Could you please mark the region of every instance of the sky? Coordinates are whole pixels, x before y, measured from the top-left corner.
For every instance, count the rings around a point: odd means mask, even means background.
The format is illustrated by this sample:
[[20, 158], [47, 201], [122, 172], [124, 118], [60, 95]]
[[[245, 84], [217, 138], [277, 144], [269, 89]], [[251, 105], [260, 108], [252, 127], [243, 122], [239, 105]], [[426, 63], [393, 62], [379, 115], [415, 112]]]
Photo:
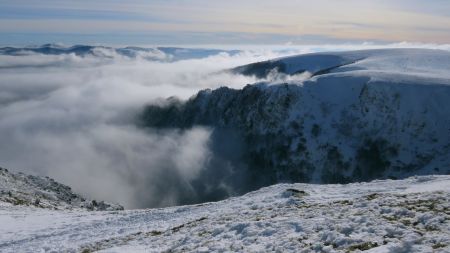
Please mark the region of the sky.
[[304, 44], [362, 42], [399, 42], [450, 43], [450, 1], [446, 0], [310, 0], [230, 0], [224, 1], [202, 0], [134, 0], [124, 1], [110, 0], [0, 0], [0, 44], [26, 44], [56, 42], [71, 44], [83, 43], [148, 45], [209, 44]]

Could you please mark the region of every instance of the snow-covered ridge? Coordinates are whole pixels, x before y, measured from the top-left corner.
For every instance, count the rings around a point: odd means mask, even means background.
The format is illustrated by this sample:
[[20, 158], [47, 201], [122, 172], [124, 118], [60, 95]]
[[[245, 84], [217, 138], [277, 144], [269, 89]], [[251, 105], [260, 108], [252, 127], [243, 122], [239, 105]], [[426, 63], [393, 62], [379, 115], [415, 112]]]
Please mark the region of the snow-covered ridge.
[[450, 79], [450, 52], [441, 50], [423, 49], [379, 49], [377, 50], [367, 50], [340, 52], [332, 52], [316, 53], [287, 57], [245, 65], [232, 69], [233, 72], [245, 75], [253, 75], [262, 78], [266, 78], [272, 71], [276, 70], [281, 73], [292, 75], [308, 72], [315, 76], [333, 73], [336, 74], [340, 72], [356, 74], [361, 72], [366, 75], [379, 76], [396, 73], [397, 77], [404, 75], [418, 76], [445, 79]]
[[341, 185], [281, 184], [264, 188], [246, 195], [214, 203], [158, 209], [107, 212], [67, 211], [53, 211], [32, 207], [0, 206], [0, 252], [32, 252], [41, 251], [74, 252], [270, 252], [376, 252], [380, 253], [417, 252], [450, 252], [450, 187], [450, 176], [423, 176], [399, 180], [387, 180]]
[[[247, 86], [241, 90], [226, 88], [202, 91], [187, 101], [168, 100], [165, 105], [149, 105], [139, 119], [139, 124], [145, 127], [172, 128], [185, 129], [199, 125], [214, 128], [210, 145], [214, 156], [209, 167], [204, 170], [204, 185], [198, 188], [220, 191], [224, 184], [235, 190], [234, 195], [279, 182], [312, 182], [335, 183], [365, 181], [380, 178], [402, 178], [419, 174], [450, 174], [450, 55], [447, 51], [415, 49], [388, 49], [347, 52], [310, 54], [278, 59], [261, 64], [251, 65], [235, 69], [256, 75], [273, 72], [273, 67], [285, 66], [278, 70], [292, 75], [306, 71], [316, 74], [307, 80], [300, 81], [293, 79], [269, 81]], [[223, 176], [219, 178], [207, 177], [216, 172]], [[224, 161], [227, 167], [217, 168], [221, 163], [216, 161]], [[221, 186], [214, 189], [211, 185]]]
[[77, 209], [92, 210], [123, 210], [122, 206], [115, 204], [106, 203], [102, 201], [90, 200], [72, 192], [71, 188], [59, 183], [48, 177], [40, 177], [18, 173], [13, 173], [4, 168], [0, 168], [0, 205], [15, 206], [29, 206], [46, 209], [67, 210]]

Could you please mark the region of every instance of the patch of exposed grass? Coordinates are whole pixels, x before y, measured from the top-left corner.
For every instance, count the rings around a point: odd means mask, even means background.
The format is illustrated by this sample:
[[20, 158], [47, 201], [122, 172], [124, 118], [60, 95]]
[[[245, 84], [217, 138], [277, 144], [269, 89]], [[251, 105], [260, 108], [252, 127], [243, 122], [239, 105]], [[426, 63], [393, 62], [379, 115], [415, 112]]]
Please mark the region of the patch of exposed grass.
[[364, 243], [353, 245], [350, 246], [347, 250], [347, 252], [350, 252], [358, 250], [363, 251], [365, 251], [379, 246], [377, 242], [364, 242]]
[[447, 245], [442, 243], [438, 243], [436, 244], [435, 244], [431, 247], [434, 249], [438, 249], [442, 248], [447, 247]]
[[289, 193], [293, 195], [291, 196], [297, 197], [301, 197], [310, 195], [308, 193], [302, 190], [294, 189], [290, 188], [292, 189], [287, 189], [286, 192], [290, 192]]
[[370, 201], [371, 200], [373, 200], [379, 197], [380, 195], [376, 193], [372, 193], [374, 194], [371, 194], [367, 196], [366, 195], [366, 199]]

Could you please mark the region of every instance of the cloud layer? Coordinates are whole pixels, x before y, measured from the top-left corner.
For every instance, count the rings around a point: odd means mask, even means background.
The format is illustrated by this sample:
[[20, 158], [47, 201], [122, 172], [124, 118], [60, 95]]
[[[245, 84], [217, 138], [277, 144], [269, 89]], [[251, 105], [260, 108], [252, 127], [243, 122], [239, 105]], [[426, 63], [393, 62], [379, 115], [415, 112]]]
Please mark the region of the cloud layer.
[[256, 80], [220, 72], [224, 69], [279, 55], [272, 52], [251, 53], [246, 52], [233, 56], [223, 53], [205, 59], [170, 62], [148, 61], [140, 57], [129, 58], [111, 53], [106, 57], [92, 56], [27, 54], [20, 56], [0, 56], [0, 158], [2, 165], [35, 174], [51, 176], [69, 185], [88, 196], [123, 203], [127, 208], [174, 205], [196, 197], [190, 185], [209, 157], [208, 140], [210, 133], [208, 129], [197, 128], [183, 132], [142, 130], [135, 126], [135, 117], [145, 104], [160, 102], [162, 98], [173, 96], [186, 99], [201, 89], [218, 87], [222, 85], [240, 87]]
[[[187, 99], [201, 89], [225, 86], [239, 88], [258, 80], [251, 78], [233, 75], [222, 70], [257, 61], [298, 53], [327, 50], [365, 49], [374, 45], [283, 48], [268, 48], [256, 50], [246, 50], [234, 55], [222, 53], [205, 58], [170, 62], [145, 60], [145, 57], [125, 57], [110, 51], [95, 56], [89, 55], [82, 57], [71, 54], [56, 55], [26, 54], [19, 56], [0, 55], [0, 166], [23, 171], [34, 174], [50, 176], [73, 187], [77, 191], [91, 197], [120, 203], [129, 208], [158, 207], [186, 203], [198, 202], [202, 193], [195, 190], [193, 184], [206, 163], [212, 160], [209, 144], [212, 130], [203, 128], [196, 128], [186, 131], [141, 129], [135, 126], [135, 117], [147, 103], [159, 103], [165, 98], [172, 96]], [[233, 192], [224, 185], [224, 196]], [[399, 45], [415, 47], [419, 45]], [[273, 75], [274, 80], [281, 77]], [[289, 77], [282, 77], [281, 82]], [[169, 55], [158, 55], [164, 58]]]

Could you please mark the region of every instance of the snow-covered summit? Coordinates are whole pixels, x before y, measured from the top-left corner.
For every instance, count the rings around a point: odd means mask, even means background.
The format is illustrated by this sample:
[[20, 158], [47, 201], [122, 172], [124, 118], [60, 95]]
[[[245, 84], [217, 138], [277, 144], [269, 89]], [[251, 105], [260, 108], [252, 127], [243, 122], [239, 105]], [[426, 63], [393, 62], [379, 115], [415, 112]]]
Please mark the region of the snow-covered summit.
[[29, 175], [22, 173], [13, 173], [6, 169], [0, 167], [0, 206], [29, 206], [46, 209], [65, 210], [79, 209], [90, 210], [123, 210], [122, 206], [115, 204], [106, 203], [102, 201], [89, 200], [73, 192], [70, 187], [59, 183], [48, 177], [41, 177]]
[[287, 57], [241, 66], [233, 69], [233, 72], [248, 75], [254, 75], [261, 78], [267, 77], [274, 70], [285, 74], [292, 75], [308, 72], [313, 76], [337, 73], [357, 75], [357, 74], [381, 77], [388, 75], [413, 76], [417, 77], [438, 78], [442, 80], [446, 80], [450, 79], [450, 52], [442, 50], [422, 49], [378, 49], [376, 50], [367, 50], [340, 52], [316, 53]]

